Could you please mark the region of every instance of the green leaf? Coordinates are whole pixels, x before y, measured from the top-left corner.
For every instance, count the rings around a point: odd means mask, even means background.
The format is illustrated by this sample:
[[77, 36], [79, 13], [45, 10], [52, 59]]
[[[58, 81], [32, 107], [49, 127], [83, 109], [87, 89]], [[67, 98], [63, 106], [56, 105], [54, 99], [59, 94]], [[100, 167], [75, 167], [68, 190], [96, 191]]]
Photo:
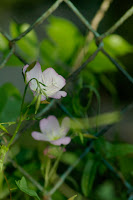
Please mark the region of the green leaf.
[[[13, 54], [7, 62], [6, 65], [7, 66], [11, 67], [9, 66], [13, 67], [11, 66], [16, 67], [21, 67], [23, 63]], [[9, 50], [8, 51], [9, 53]]]
[[0, 125], [0, 129], [7, 133], [8, 133], [7, 129], [1, 124]]
[[[99, 113], [100, 105], [100, 96], [96, 88], [90, 85], [84, 85], [81, 89], [81, 87], [77, 89], [72, 100], [73, 106], [73, 108], [76, 114], [80, 116], [82, 116], [82, 114], [84, 114], [88, 109], [91, 103], [92, 98], [93, 94], [95, 94], [97, 98], [98, 104], [98, 111]], [[82, 103], [81, 101], [82, 99]]]
[[99, 163], [96, 161], [95, 160], [93, 157], [89, 157], [89, 158], [85, 166], [82, 177], [81, 184], [82, 190], [84, 195], [87, 197], [90, 193], [92, 189], [94, 181], [96, 177], [97, 168]]
[[119, 35], [113, 34], [109, 36], [104, 39], [104, 44], [106, 49], [116, 56], [122, 56], [128, 53], [132, 53], [133, 51], [133, 46], [131, 45], [122, 37]]
[[28, 187], [25, 177], [22, 177], [21, 180], [15, 181], [17, 185], [20, 190], [28, 195], [33, 197], [39, 200], [40, 200], [39, 196], [37, 194], [34, 190], [28, 188]]
[[[0, 33], [0, 51], [2, 52], [2, 56], [1, 61], [2, 62], [9, 53], [10, 51], [9, 47], [9, 43], [7, 39]], [[19, 60], [15, 55], [12, 55], [6, 64], [6, 66], [20, 66], [22, 64]]]
[[55, 43], [57, 45], [57, 49], [58, 49], [60, 54], [60, 58], [63, 60], [66, 60], [71, 57], [74, 52], [75, 51], [77, 46], [82, 39], [82, 36], [74, 24], [73, 24], [69, 21], [65, 19], [61, 18], [53, 17], [50, 18], [50, 23], [47, 27], [46, 32], [47, 30], [47, 33]]
[[8, 41], [0, 32], [0, 49], [2, 52], [8, 48]]
[[4, 84], [4, 85], [0, 87], [0, 121], [2, 122], [15, 121], [17, 118], [20, 112], [21, 98], [21, 96], [19, 92], [16, 87], [14, 87], [11, 83], [8, 83]]
[[[18, 47], [19, 52], [20, 50], [21, 56], [25, 59], [29, 61], [27, 62], [32, 62], [32, 61], [37, 59], [38, 53], [38, 40], [36, 34], [34, 30], [31, 31], [25, 36], [18, 41], [16, 42]], [[10, 27], [11, 36], [14, 38], [15, 37], [16, 37], [27, 29], [30, 25], [28, 24], [23, 24], [19, 25], [14, 22], [11, 22]]]
[[55, 45], [50, 41], [46, 39], [45, 39], [41, 42], [40, 47], [40, 54], [42, 61], [42, 63], [46, 65], [47, 66], [51, 66], [55, 65], [56, 62], [59, 56], [58, 54], [59, 54], [56, 48], [56, 45]]
[[[113, 34], [109, 36], [104, 39], [104, 47], [106, 51], [110, 53], [110, 55], [122, 65], [118, 59], [117, 57], [120, 56], [122, 56], [128, 53], [132, 53], [133, 51], [133, 46], [129, 44], [126, 40], [121, 37], [121, 36]], [[87, 65], [88, 69], [91, 70], [96, 73], [109, 72], [113, 72], [117, 71], [116, 67], [112, 64], [108, 58], [101, 52], [99, 52], [97, 56], [96, 56], [94, 60]], [[93, 41], [89, 44], [88, 49], [88, 54], [85, 58], [85, 59], [94, 52], [97, 48], [94, 41]]]
[[[117, 71], [116, 68], [109, 60], [102, 52], [99, 52], [93, 61], [90, 62], [87, 66], [88, 70], [92, 70], [90, 71], [97, 73]], [[88, 50], [88, 54], [85, 58], [85, 59], [89, 57], [97, 48], [94, 41], [92, 41], [89, 45]]]
[[78, 196], [76, 195], [73, 196], [67, 200], [73, 200]]
[[121, 157], [129, 155], [133, 155], [133, 145], [131, 144], [108, 144], [108, 149], [109, 151], [107, 155], [111, 158], [112, 157]]
[[[104, 182], [103, 184], [99, 184], [99, 186], [96, 192], [96, 193], [97, 198], [95, 199], [102, 200], [118, 200], [119, 198], [117, 198], [115, 194], [115, 188], [114, 184], [108, 181]], [[121, 199], [122, 199], [121, 197], [120, 200]]]
[[100, 75], [100, 79], [105, 88], [111, 93], [111, 95], [115, 97], [116, 99], [117, 95], [117, 91], [114, 85], [109, 79], [106, 75], [102, 74]]
[[55, 63], [63, 62], [67, 63], [66, 62], [71, 60], [73, 59], [75, 54], [83, 41], [83, 37], [79, 31], [74, 24], [67, 20], [62, 18], [51, 16], [49, 22], [50, 22], [47, 26], [45, 30], [49, 38], [50, 39], [46, 39], [41, 42], [40, 49], [41, 59], [45, 61], [43, 62], [49, 65], [53, 63], [55, 66]]

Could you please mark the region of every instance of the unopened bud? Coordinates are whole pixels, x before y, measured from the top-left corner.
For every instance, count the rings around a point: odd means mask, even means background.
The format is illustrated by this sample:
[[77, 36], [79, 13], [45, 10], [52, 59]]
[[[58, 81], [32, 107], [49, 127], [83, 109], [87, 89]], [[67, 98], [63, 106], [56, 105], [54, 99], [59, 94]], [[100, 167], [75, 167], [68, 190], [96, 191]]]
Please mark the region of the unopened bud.
[[35, 114], [36, 114], [40, 106], [41, 100], [41, 94], [39, 94], [36, 102], [35, 110]]

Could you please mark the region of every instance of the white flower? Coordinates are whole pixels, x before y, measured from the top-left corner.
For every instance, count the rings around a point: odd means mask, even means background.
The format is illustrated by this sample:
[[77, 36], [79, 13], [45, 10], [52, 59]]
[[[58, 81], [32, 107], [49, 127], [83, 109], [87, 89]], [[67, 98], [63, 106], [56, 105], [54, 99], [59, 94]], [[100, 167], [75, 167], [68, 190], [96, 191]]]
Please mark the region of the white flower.
[[32, 132], [32, 137], [36, 140], [48, 141], [49, 142], [52, 144], [56, 145], [60, 145], [62, 144], [66, 145], [71, 142], [71, 138], [66, 136], [67, 133], [70, 127], [70, 121], [68, 117], [65, 117], [62, 122], [61, 126], [60, 126], [58, 121], [56, 117], [51, 115], [46, 120], [45, 118], [41, 120], [40, 121], [40, 128], [41, 132], [35, 132], [37, 131]]
[[[29, 85], [31, 90], [33, 91], [34, 95], [35, 95], [41, 94], [41, 101], [46, 100], [46, 96], [47, 97], [58, 99], [61, 99], [59, 98], [64, 97], [68, 94], [64, 91], [59, 91], [65, 86], [66, 82], [65, 79], [60, 75], [52, 68], [48, 68], [44, 71], [42, 73], [41, 67], [39, 63], [40, 62], [36, 62], [31, 70], [30, 69], [29, 71], [31, 65], [25, 65], [23, 69], [23, 72], [26, 77], [26, 81], [27, 83], [30, 81]], [[38, 87], [37, 81], [35, 79], [36, 79], [40, 82]], [[36, 78], [34, 79], [32, 78]], [[29, 66], [29, 69], [28, 68]], [[34, 80], [31, 80], [32, 79]]]

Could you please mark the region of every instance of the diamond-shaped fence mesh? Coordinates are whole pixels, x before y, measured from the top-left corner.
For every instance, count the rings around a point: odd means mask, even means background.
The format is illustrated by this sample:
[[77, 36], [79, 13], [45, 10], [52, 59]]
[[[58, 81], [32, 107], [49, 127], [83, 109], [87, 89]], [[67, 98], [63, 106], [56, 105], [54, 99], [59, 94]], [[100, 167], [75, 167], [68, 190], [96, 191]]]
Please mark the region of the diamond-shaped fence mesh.
[[[89, 58], [79, 66], [84, 57], [84, 53], [82, 49], [77, 56], [77, 62], [75, 62], [75, 69], [67, 79], [67, 83], [71, 81], [77, 77], [80, 72], [85, 68], [87, 64], [94, 60], [98, 53], [102, 52], [118, 70], [120, 74], [121, 73], [127, 78], [129, 82], [133, 83], [133, 79], [129, 73], [104, 49], [104, 44], [103, 39], [105, 38], [117, 30], [133, 13], [133, 7], [132, 7], [108, 30], [104, 33], [103, 34], [99, 34], [96, 30], [98, 26], [98, 24], [103, 17], [111, 2], [112, 1], [106, 0], [102, 2], [106, 2], [106, 4], [102, 4], [100, 10], [101, 8], [102, 12], [97, 11], [96, 15], [91, 23], [83, 16], [71, 1], [67, 0], [57, 0], [51, 7], [32, 24], [23, 32], [18, 36], [15, 38], [10, 38], [10, 36], [1, 30], [2, 35], [7, 39], [9, 43], [9, 47], [10, 51], [6, 57], [2, 62], [0, 65], [0, 69], [2, 69], [13, 54], [24, 64], [27, 64], [27, 62], [16, 50], [16, 45], [17, 41], [19, 41], [35, 28], [37, 28], [42, 23], [59, 7], [61, 3], [65, 2], [71, 10], [89, 31], [89, 33], [86, 38], [86, 43], [90, 40], [94, 39], [97, 46], [97, 50], [93, 52], [92, 56], [87, 57]], [[93, 147], [93, 139], [92, 139], [89, 145], [84, 151], [82, 155], [78, 158], [74, 164], [67, 169], [65, 173], [61, 176], [59, 180], [51, 190], [48, 195], [51, 195], [59, 188], [66, 178], [77, 165], [80, 161]], [[15, 162], [11, 161], [12, 163], [15, 167], [19, 167], [20, 171], [27, 177], [37, 186], [40, 191], [43, 191], [43, 188], [30, 177], [27, 174], [20, 166], [16, 166]], [[38, 117], [42, 116], [46, 112], [51, 109], [52, 106], [57, 102], [56, 100], [52, 100], [50, 104], [45, 108], [38, 113], [37, 116]], [[108, 125], [103, 128], [100, 132], [96, 133], [97, 138], [98, 137], [104, 134], [109, 130], [112, 125]], [[121, 175], [116, 173], [115, 169], [110, 167], [111, 171], [117, 174], [117, 177], [123, 181], [125, 186], [130, 190], [130, 186], [128, 182], [122, 179]], [[132, 104], [128, 105], [125, 109], [121, 111], [122, 115], [124, 113], [133, 106]], [[65, 106], [59, 103], [63, 111], [64, 109], [65, 111]], [[71, 117], [71, 113], [67, 113], [70, 117]], [[31, 126], [30, 122], [27, 126]], [[108, 162], [104, 164], [108, 165]], [[23, 130], [20, 131], [23, 132]]]

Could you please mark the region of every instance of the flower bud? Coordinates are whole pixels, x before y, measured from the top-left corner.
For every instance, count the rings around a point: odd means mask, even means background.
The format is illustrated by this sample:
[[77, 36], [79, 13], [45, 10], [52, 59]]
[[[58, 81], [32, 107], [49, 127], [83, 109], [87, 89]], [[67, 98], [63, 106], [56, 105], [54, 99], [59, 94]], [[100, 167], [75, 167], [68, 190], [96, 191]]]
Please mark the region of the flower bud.
[[40, 106], [41, 100], [41, 94], [39, 94], [36, 102], [35, 110], [35, 114], [36, 114]]

